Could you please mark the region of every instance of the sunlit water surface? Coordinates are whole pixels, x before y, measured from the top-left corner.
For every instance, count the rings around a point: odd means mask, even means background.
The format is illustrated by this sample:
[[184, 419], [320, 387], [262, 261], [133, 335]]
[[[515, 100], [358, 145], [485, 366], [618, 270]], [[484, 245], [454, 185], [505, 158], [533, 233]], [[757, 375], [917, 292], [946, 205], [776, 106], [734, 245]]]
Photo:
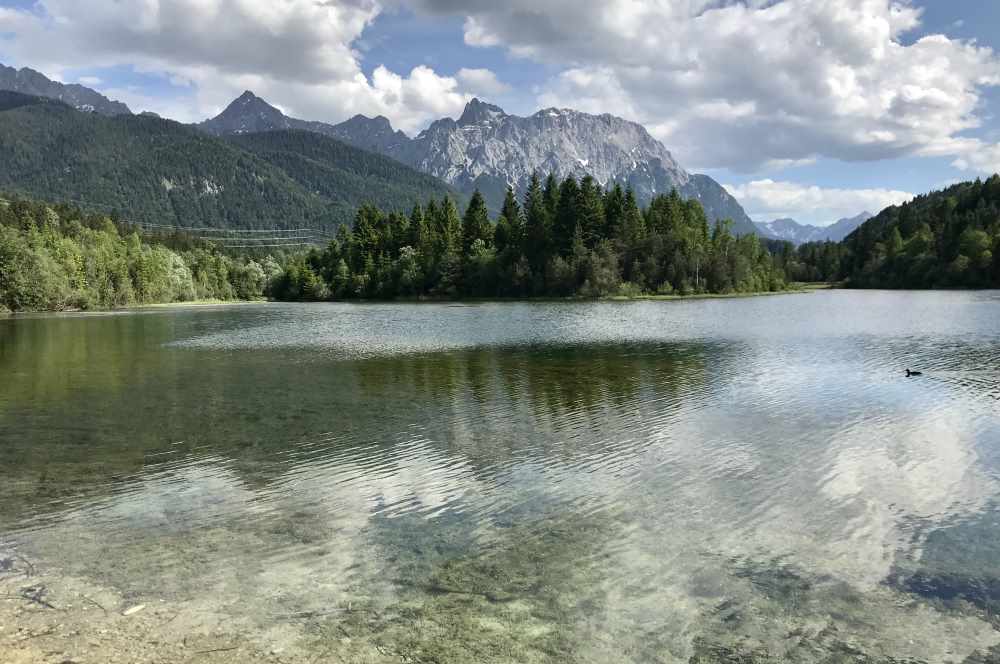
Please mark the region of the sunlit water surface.
[[[1000, 293], [830, 292], [807, 295], [686, 302], [442, 305], [273, 305], [0, 319], [0, 552], [139, 601], [160, 602], [206, 620], [237, 625], [249, 640], [279, 639], [333, 661], [534, 662], [983, 661], [1000, 641], [995, 613], [1000, 611]], [[925, 372], [906, 380], [907, 367]]]

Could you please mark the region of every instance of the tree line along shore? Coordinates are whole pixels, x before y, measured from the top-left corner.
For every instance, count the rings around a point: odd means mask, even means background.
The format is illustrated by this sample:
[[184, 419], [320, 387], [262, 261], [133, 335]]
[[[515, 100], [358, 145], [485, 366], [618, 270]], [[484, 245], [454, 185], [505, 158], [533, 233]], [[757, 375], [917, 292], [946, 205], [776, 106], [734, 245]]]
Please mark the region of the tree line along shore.
[[327, 246], [306, 251], [244, 248], [235, 250], [176, 231], [152, 235], [108, 215], [87, 213], [70, 205], [44, 203], [13, 196], [0, 197], [0, 308], [15, 312], [111, 308], [159, 303], [272, 299], [290, 301], [494, 298], [697, 296], [782, 292], [797, 282], [838, 282], [850, 287], [923, 288], [1000, 288], [1000, 176], [960, 184], [884, 211], [840, 243], [827, 242], [802, 245], [762, 240], [754, 235], [735, 236], [726, 221], [711, 225], [697, 200], [684, 200], [675, 192], [658, 196], [642, 209], [630, 191], [619, 186], [605, 190], [591, 178], [558, 180], [551, 176], [544, 181], [535, 177], [521, 201], [509, 189], [499, 215], [492, 220], [483, 197], [476, 192], [463, 213], [451, 197], [430, 200], [405, 213], [361, 205], [351, 225], [341, 225]]

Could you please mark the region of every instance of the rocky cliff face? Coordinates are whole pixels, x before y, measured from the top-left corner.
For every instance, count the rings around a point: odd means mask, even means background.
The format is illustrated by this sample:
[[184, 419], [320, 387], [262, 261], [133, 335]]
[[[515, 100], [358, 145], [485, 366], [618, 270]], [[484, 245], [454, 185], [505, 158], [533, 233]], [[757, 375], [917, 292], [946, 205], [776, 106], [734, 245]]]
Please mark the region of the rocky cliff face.
[[238, 133], [294, 128], [326, 134], [358, 147], [388, 155], [405, 164], [440, 178], [466, 194], [480, 188], [492, 209], [499, 209], [508, 184], [523, 194], [533, 174], [582, 177], [590, 174], [603, 186], [621, 185], [633, 188], [640, 203], [647, 204], [656, 194], [665, 194], [676, 188], [683, 197], [699, 199], [711, 220], [730, 218], [738, 234], [758, 232], [737, 201], [710, 177], [685, 172], [662, 143], [651, 136], [643, 126], [611, 115], [592, 115], [568, 109], [544, 109], [528, 117], [509, 115], [501, 108], [475, 99], [468, 104], [458, 121], [448, 118], [436, 121], [413, 139], [393, 129], [387, 119], [358, 116], [338, 125], [293, 120], [248, 92], [218, 117], [201, 125], [212, 133]]
[[643, 126], [608, 114], [593, 115], [569, 109], [544, 109], [528, 117], [512, 116], [496, 106], [473, 99], [458, 120], [446, 119], [437, 121], [411, 141], [399, 144], [387, 153], [407, 164], [443, 179], [465, 193], [480, 188], [493, 208], [499, 207], [508, 183], [521, 193], [526, 189], [532, 175], [554, 173], [559, 177], [592, 175], [603, 187], [618, 183], [634, 190], [639, 201], [644, 205], [658, 194], [665, 194], [676, 188], [683, 197], [699, 199], [711, 220], [731, 218], [737, 234], [754, 233], [756, 229], [738, 202], [715, 181], [705, 175], [692, 175], [682, 168], [663, 144], [651, 136]]
[[398, 157], [465, 190], [481, 179], [498, 180], [522, 190], [535, 172], [544, 175], [551, 172], [559, 177], [591, 175], [604, 186], [617, 182], [634, 187], [639, 198], [647, 201], [657, 193], [668, 193], [672, 187], [681, 188], [689, 183], [690, 177], [677, 163], [666, 148], [650, 136], [642, 126], [608, 115], [595, 116], [565, 109], [545, 109], [529, 117], [510, 116], [498, 107], [472, 100], [458, 121], [444, 119], [436, 122], [410, 142], [397, 149]]
[[337, 125], [326, 125], [326, 129], [320, 131], [362, 149], [389, 155], [410, 141], [409, 137], [404, 133], [393, 129], [389, 120], [383, 116], [373, 118], [357, 115], [352, 118]]
[[110, 116], [131, 114], [131, 110], [125, 104], [111, 100], [92, 89], [76, 84], [64, 84], [53, 81], [37, 71], [28, 68], [16, 69], [0, 65], [0, 89], [35, 96], [56, 99], [78, 110]]

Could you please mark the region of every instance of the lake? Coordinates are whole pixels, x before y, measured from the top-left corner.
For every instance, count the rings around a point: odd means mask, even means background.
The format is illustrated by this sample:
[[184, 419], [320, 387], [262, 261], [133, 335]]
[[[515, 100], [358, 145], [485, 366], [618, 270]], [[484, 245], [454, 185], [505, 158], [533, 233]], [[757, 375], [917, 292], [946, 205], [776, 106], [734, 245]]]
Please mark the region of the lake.
[[1000, 652], [1000, 292], [821, 292], [803, 295], [677, 302], [437, 304], [277, 304], [0, 318], [0, 661], [464, 662], [988, 662]]

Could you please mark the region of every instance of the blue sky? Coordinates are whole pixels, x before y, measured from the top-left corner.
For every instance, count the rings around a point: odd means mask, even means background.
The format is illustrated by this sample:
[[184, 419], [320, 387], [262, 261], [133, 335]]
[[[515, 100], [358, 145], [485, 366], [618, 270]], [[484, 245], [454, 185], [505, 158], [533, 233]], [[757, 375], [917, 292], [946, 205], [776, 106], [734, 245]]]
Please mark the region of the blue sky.
[[615, 114], [644, 123], [690, 170], [708, 173], [731, 189], [755, 219], [791, 216], [805, 222], [824, 223], [900, 201], [908, 196], [1000, 170], [1000, 60], [992, 49], [1000, 48], [1000, 3], [968, 0], [611, 0], [582, 12], [577, 0], [354, 0], [261, 2], [253, 0], [0, 0], [0, 63], [33, 67], [54, 78], [89, 85], [140, 110], [150, 110], [186, 122], [214, 115], [244, 89], [250, 89], [297, 117], [337, 122], [357, 113], [384, 115], [412, 135], [438, 117], [458, 115], [472, 95], [490, 100], [514, 114], [529, 114], [548, 104]]

